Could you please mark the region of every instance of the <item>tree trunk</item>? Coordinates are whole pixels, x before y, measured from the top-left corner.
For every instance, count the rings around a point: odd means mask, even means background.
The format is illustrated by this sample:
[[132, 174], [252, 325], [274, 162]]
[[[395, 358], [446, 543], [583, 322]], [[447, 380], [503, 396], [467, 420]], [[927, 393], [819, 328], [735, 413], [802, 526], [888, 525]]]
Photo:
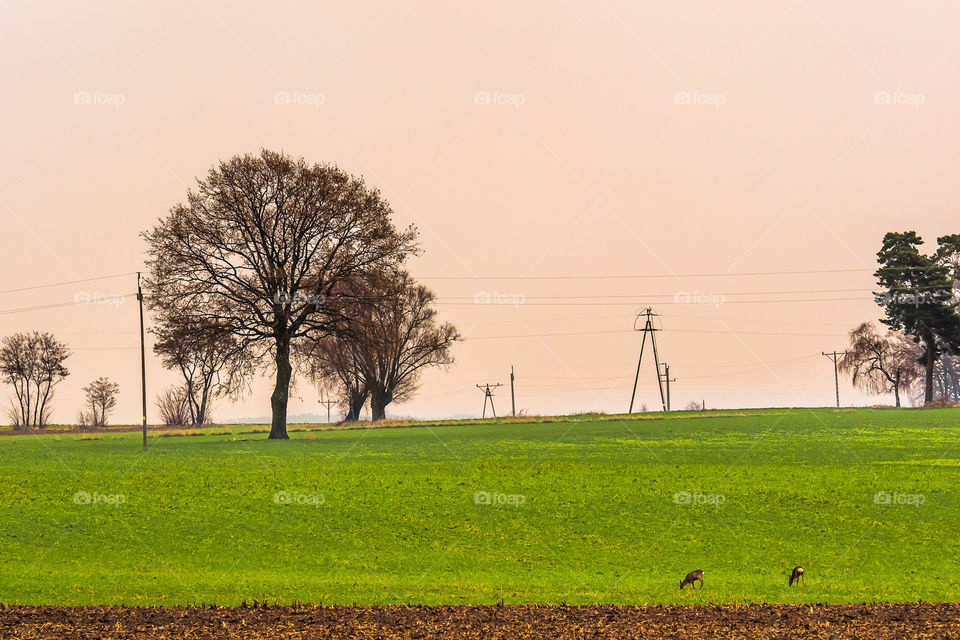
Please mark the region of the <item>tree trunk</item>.
[[26, 389], [26, 403], [27, 411], [25, 415], [25, 427], [30, 428], [34, 426], [33, 422], [31, 419], [32, 415], [31, 390], [31, 384], [28, 379], [25, 385]]
[[20, 383], [15, 381], [14, 385], [20, 408], [20, 414], [17, 420], [18, 424], [14, 425], [14, 428], [24, 428], [28, 426], [25, 422], [25, 416], [26, 414], [24, 402], [24, 392]]
[[348, 413], [345, 419], [346, 422], [354, 422], [359, 420], [362, 409], [366, 401], [366, 394], [353, 390], [348, 391], [349, 399]]
[[272, 415], [272, 421], [269, 439], [289, 439], [286, 428], [287, 408], [289, 396], [289, 388], [292, 375], [292, 367], [290, 361], [290, 347], [289, 338], [285, 336], [277, 339], [275, 363], [276, 362], [277, 375], [275, 388], [271, 397]]
[[211, 384], [209, 380], [205, 379], [202, 386], [201, 395], [198, 412], [198, 420], [201, 425], [207, 424], [208, 420], [208, 403], [210, 392], [210, 388]]
[[385, 408], [392, 400], [392, 394], [384, 391], [373, 391], [371, 394], [371, 406], [372, 420], [377, 421], [385, 419]]
[[191, 426], [197, 426], [200, 422], [201, 418], [199, 415], [198, 403], [196, 401], [195, 393], [192, 379], [186, 379], [186, 387], [187, 403], [189, 408], [190, 416]]
[[927, 341], [927, 347], [925, 369], [925, 380], [924, 403], [926, 404], [933, 401], [933, 385], [935, 358], [935, 352], [934, 340], [931, 336]]

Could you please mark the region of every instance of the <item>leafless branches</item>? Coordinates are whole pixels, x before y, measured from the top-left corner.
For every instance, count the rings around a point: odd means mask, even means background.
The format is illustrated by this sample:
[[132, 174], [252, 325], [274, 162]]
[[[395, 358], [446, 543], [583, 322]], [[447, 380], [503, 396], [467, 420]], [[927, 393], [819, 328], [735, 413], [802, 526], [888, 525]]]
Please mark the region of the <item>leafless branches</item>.
[[922, 348], [917, 344], [892, 331], [881, 336], [872, 323], [863, 323], [850, 332], [850, 346], [846, 353], [838, 362], [838, 366], [841, 371], [851, 374], [853, 385], [871, 393], [894, 393], [896, 406], [901, 406], [900, 395], [901, 391], [907, 389], [917, 380], [924, 378], [919, 362], [923, 354]]
[[416, 282], [403, 270], [382, 270], [351, 281], [350, 304], [343, 307], [349, 311], [349, 321], [340, 328], [335, 336], [308, 343], [303, 352], [310, 373], [339, 383], [348, 412], [348, 419], [355, 419], [369, 394], [373, 421], [385, 418], [385, 409], [390, 403], [406, 400], [416, 392], [423, 368], [434, 366], [447, 366], [453, 363], [451, 347], [461, 336], [451, 323], [437, 323], [433, 292]]
[[258, 155], [236, 156], [212, 169], [204, 180], [153, 229], [143, 234], [149, 246], [148, 305], [192, 322], [207, 322], [223, 328], [237, 340], [238, 348], [270, 353], [277, 380], [271, 400], [273, 416], [270, 438], [286, 438], [286, 412], [292, 373], [291, 349], [300, 338], [321, 339], [346, 319], [337, 300], [338, 288], [349, 279], [373, 270], [399, 265], [416, 247], [416, 231], [412, 228], [399, 233], [390, 220], [392, 211], [376, 190], [334, 166], [308, 164], [280, 153], [264, 150]]
[[4, 338], [0, 346], [0, 377], [13, 386], [15, 395], [9, 414], [14, 427], [42, 427], [48, 424], [54, 387], [70, 373], [63, 364], [70, 354], [66, 344], [56, 339], [52, 334], [35, 332], [20, 333]]
[[82, 388], [85, 394], [86, 405], [80, 412], [77, 423], [82, 426], [94, 426], [99, 427], [106, 426], [109, 413], [116, 407], [119, 390], [119, 384], [110, 382], [109, 378], [101, 377]]

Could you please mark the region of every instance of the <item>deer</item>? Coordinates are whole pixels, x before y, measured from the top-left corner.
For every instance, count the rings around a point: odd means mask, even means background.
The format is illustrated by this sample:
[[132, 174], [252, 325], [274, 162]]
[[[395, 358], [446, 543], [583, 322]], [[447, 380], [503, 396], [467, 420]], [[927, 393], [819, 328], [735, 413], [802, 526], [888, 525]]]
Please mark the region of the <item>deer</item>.
[[794, 567], [790, 576], [788, 585], [793, 587], [794, 583], [800, 584], [803, 579], [804, 575], [804, 567], [797, 565], [799, 566]]
[[695, 584], [698, 580], [701, 585], [701, 590], [703, 587], [703, 570], [696, 570], [687, 574], [685, 578], [681, 581], [680, 585], [680, 589], [682, 589], [688, 584], [690, 584], [692, 588], [696, 589]]

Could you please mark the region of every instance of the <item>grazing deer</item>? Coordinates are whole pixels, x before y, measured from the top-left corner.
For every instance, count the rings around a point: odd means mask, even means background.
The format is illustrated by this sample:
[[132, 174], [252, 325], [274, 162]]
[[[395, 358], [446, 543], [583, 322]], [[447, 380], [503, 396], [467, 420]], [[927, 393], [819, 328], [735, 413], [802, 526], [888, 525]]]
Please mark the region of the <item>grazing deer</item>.
[[803, 567], [798, 565], [799, 566], [794, 567], [790, 576], [789, 581], [789, 586], [791, 586], [795, 583], [800, 584], [803, 579], [804, 573]]
[[702, 590], [703, 586], [703, 570], [696, 570], [687, 574], [683, 581], [682, 581], [680, 585], [680, 590], [689, 583], [695, 590], [695, 582], [699, 581]]

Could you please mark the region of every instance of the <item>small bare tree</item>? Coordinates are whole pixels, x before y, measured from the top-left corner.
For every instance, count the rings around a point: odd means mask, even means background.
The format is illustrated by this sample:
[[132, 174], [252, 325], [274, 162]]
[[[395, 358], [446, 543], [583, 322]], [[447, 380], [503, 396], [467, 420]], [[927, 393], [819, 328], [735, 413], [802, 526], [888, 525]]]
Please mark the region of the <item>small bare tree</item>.
[[92, 426], [99, 427], [106, 426], [109, 413], [116, 407], [119, 390], [119, 385], [104, 377], [100, 377], [83, 388], [85, 395], [86, 406], [81, 411], [78, 417], [78, 424], [85, 426]]
[[9, 413], [14, 428], [46, 426], [50, 417], [54, 387], [70, 373], [63, 364], [71, 353], [66, 344], [56, 339], [52, 334], [35, 332], [20, 333], [4, 338], [0, 345], [0, 375], [3, 381], [13, 385], [15, 397]]
[[318, 340], [301, 342], [297, 348], [297, 355], [309, 380], [315, 384], [333, 383], [337, 389], [338, 404], [344, 411], [344, 422], [353, 422], [359, 420], [361, 411], [369, 396], [369, 391], [360, 361], [353, 342], [329, 337], [325, 337]]
[[153, 348], [166, 368], [179, 371], [184, 379], [184, 389], [190, 423], [196, 425], [207, 424], [210, 420], [212, 398], [220, 396], [237, 396], [243, 390], [254, 369], [254, 361], [249, 350], [241, 348], [241, 343], [228, 331], [221, 326], [208, 320], [177, 316], [175, 310], [157, 310], [158, 324], [150, 330], [157, 338]]
[[859, 325], [850, 332], [850, 346], [844, 356], [839, 359], [838, 364], [840, 371], [851, 374], [854, 386], [870, 393], [894, 393], [896, 407], [901, 407], [900, 391], [908, 389], [915, 381], [924, 377], [919, 363], [924, 353], [919, 345], [891, 331], [882, 336], [872, 323], [866, 322]]
[[686, 405], [685, 410], [690, 411], [700, 411], [704, 408], [702, 402], [695, 401], [691, 401]]
[[163, 421], [166, 426], [184, 426], [192, 423], [190, 404], [187, 391], [183, 386], [175, 386], [167, 389], [159, 395], [156, 401], [156, 405]]

